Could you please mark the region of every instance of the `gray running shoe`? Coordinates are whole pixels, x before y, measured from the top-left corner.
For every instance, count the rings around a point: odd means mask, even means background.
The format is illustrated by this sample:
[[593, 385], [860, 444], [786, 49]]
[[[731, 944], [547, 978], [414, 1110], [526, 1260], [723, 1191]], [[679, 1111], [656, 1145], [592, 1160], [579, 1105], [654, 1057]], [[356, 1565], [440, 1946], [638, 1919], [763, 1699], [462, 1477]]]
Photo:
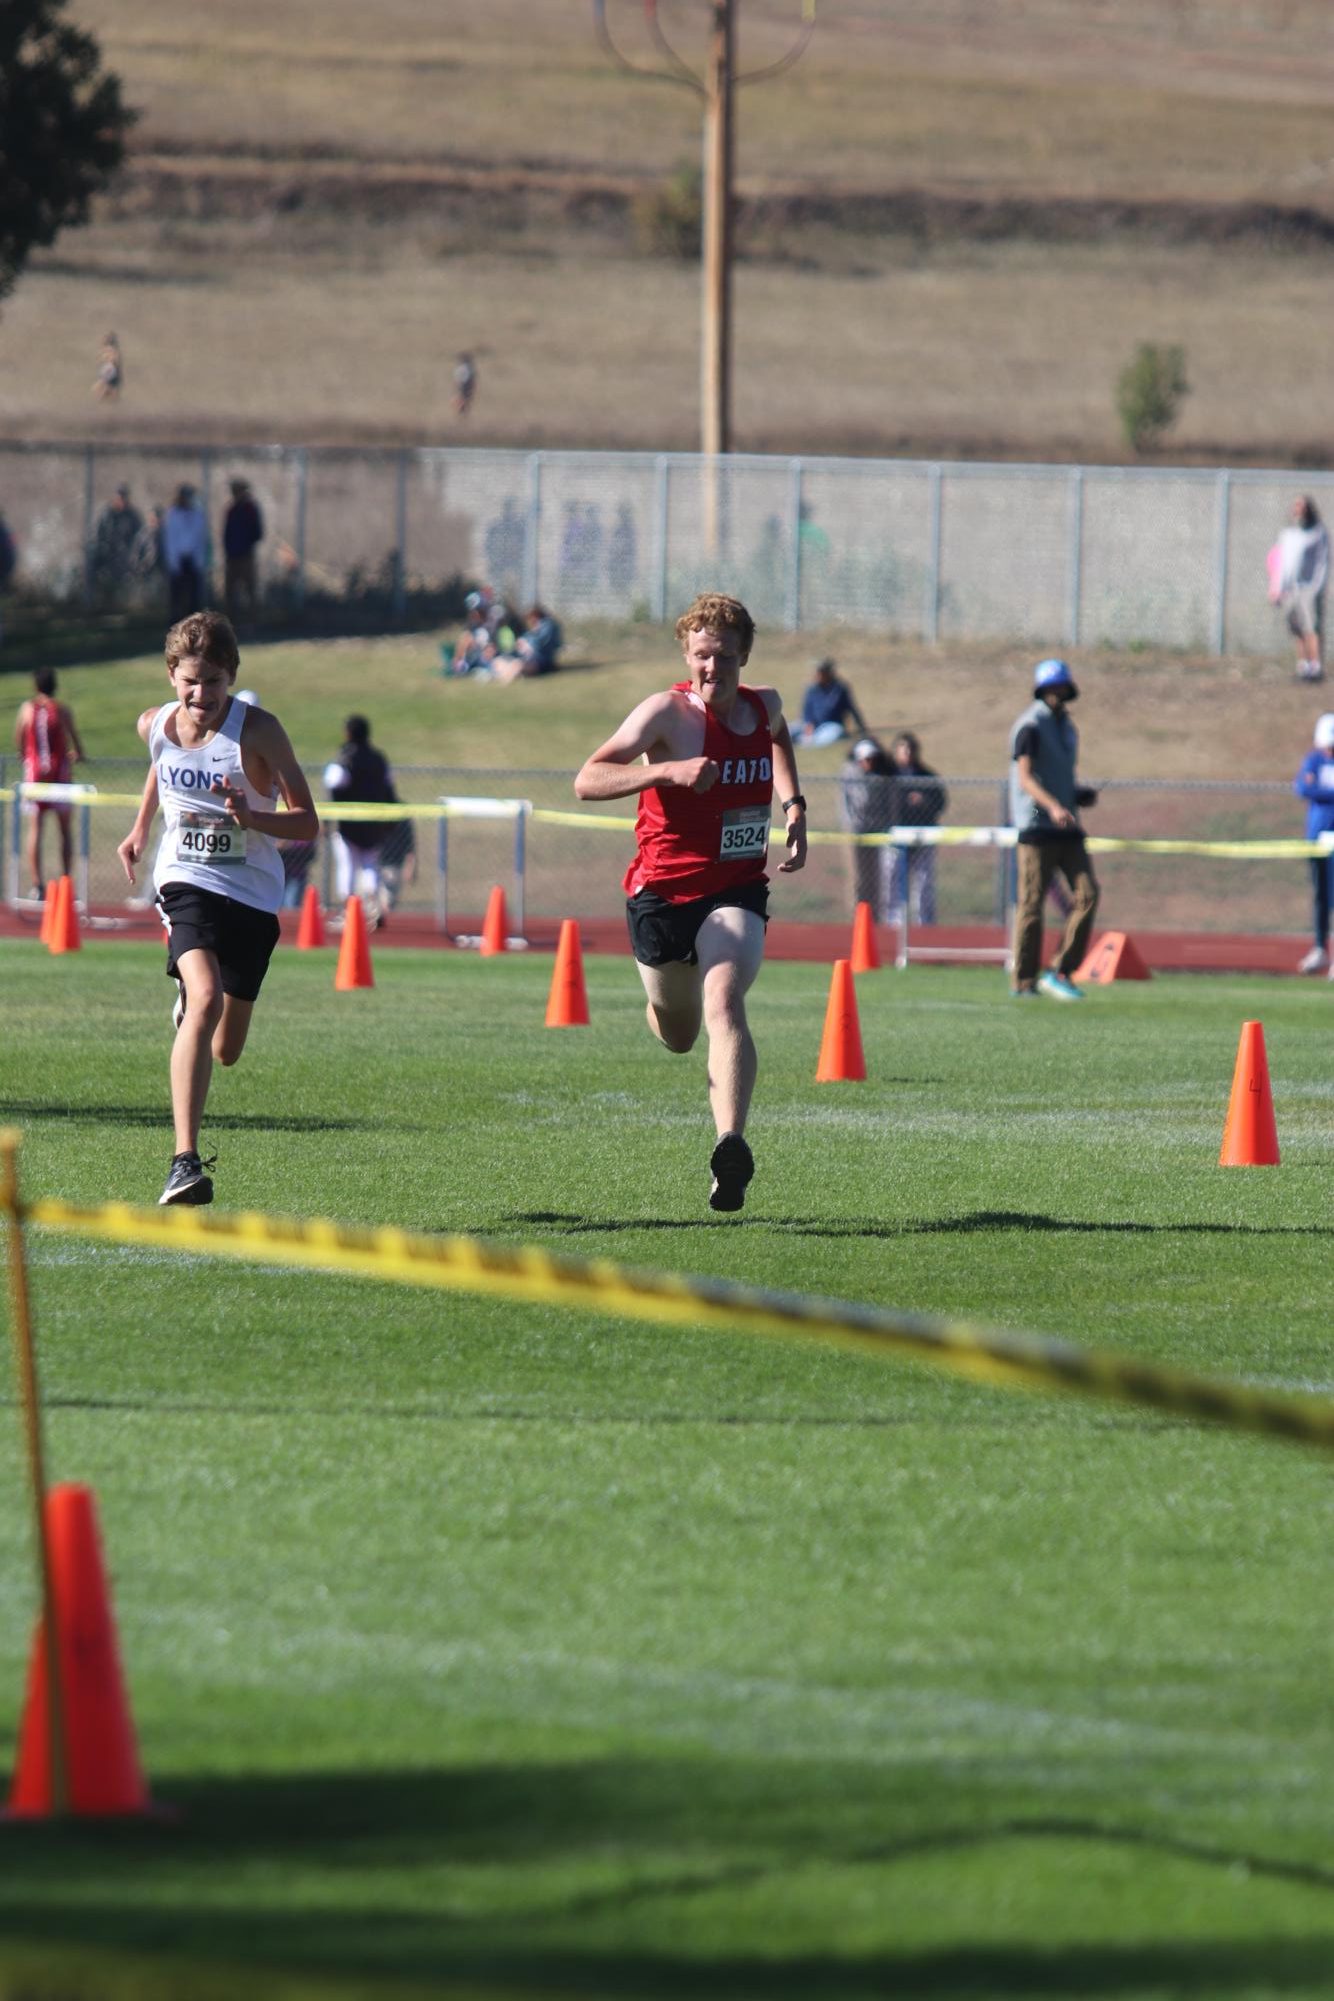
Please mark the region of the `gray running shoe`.
[[202, 1206], [212, 1203], [214, 1190], [213, 1182], [206, 1170], [215, 1166], [216, 1155], [203, 1162], [197, 1152], [185, 1152], [174, 1155], [163, 1192], [159, 1199], [159, 1206], [180, 1205]]

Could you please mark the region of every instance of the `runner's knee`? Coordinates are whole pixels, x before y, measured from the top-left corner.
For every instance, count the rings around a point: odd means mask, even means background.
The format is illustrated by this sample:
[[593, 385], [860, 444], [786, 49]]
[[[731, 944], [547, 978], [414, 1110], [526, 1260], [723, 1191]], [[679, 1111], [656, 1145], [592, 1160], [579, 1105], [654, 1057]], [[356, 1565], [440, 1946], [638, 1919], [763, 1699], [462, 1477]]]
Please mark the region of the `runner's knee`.
[[686, 1054], [692, 1049], [698, 1037], [700, 1022], [698, 1014], [682, 1014], [661, 1009], [649, 1001], [647, 1010], [650, 1027], [655, 1036], [670, 1053]]

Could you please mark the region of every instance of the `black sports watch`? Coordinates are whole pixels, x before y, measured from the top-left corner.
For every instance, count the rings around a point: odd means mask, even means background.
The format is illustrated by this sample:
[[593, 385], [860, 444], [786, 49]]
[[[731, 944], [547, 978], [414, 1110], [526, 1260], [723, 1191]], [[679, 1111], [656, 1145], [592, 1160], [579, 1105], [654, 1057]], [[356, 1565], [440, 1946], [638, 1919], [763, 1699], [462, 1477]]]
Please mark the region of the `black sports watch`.
[[807, 802], [805, 796], [799, 793], [794, 795], [789, 799], [782, 802], [782, 810], [786, 813], [794, 807], [800, 808], [804, 815], [807, 811]]

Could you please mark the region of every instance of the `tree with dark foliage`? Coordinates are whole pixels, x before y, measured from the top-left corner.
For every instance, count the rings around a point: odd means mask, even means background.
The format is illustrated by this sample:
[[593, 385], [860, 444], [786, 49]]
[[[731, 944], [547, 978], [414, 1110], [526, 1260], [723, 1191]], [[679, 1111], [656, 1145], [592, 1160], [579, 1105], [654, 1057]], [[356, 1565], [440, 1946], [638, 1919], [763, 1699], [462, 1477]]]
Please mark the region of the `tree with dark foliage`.
[[120, 78], [103, 67], [100, 47], [92, 36], [65, 20], [66, 0], [4, 0], [0, 7], [0, 301], [11, 291], [33, 248], [51, 244], [62, 229], [86, 222], [92, 196], [108, 185], [122, 161], [126, 135], [136, 115], [123, 101]]

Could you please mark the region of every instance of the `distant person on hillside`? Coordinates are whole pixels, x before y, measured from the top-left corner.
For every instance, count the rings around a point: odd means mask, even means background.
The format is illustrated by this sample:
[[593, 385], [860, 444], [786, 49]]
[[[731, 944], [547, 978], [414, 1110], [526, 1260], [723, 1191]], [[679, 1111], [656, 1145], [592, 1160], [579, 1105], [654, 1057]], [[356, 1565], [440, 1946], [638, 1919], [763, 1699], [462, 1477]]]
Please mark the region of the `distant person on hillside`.
[[525, 615], [525, 632], [514, 641], [514, 653], [496, 656], [491, 669], [496, 680], [505, 683], [521, 678], [534, 678], [557, 671], [563, 643], [562, 628], [555, 618], [542, 604], [533, 604]]
[[99, 400], [116, 400], [123, 386], [124, 376], [123, 360], [117, 334], [113, 331], [104, 335], [100, 351], [97, 374], [92, 389]]
[[[1334, 831], [1334, 711], [1320, 715], [1314, 727], [1313, 746], [1305, 758], [1294, 781], [1294, 791], [1307, 802], [1305, 837], [1310, 842]], [[1329, 853], [1310, 857], [1313, 897], [1313, 947], [1298, 964], [1300, 974], [1317, 974], [1325, 971], [1334, 980], [1334, 967], [1330, 960], [1331, 907], [1334, 903], [1334, 848]]]
[[453, 407], [456, 418], [461, 419], [466, 418], [471, 408], [477, 385], [477, 369], [473, 355], [469, 352], [460, 352], [456, 358], [453, 371]]
[[[339, 899], [361, 895], [373, 928], [383, 920], [388, 905], [383, 894], [381, 853], [395, 822], [353, 819], [339, 821], [334, 845]], [[324, 783], [336, 805], [359, 803], [398, 803], [389, 762], [370, 741], [370, 724], [364, 716], [352, 715], [345, 720], [345, 740], [336, 758], [325, 768]]]
[[837, 675], [835, 662], [828, 657], [816, 663], [812, 680], [804, 692], [801, 722], [793, 733], [794, 742], [820, 747], [835, 743], [848, 733], [850, 724], [863, 736], [868, 735], [868, 728], [849, 687]]
[[231, 499], [223, 518], [224, 586], [228, 615], [235, 624], [243, 606], [253, 618], [257, 606], [257, 548], [265, 533], [262, 514], [246, 479], [236, 478], [230, 482]]
[[1299, 680], [1317, 682], [1323, 678], [1322, 650], [1324, 602], [1329, 566], [1329, 535], [1311, 496], [1300, 496], [1293, 502], [1290, 519], [1269, 555], [1270, 596], [1284, 615], [1296, 642], [1296, 673]]
[[[25, 784], [68, 784], [72, 776], [72, 762], [86, 760], [71, 708], [56, 698], [57, 679], [54, 669], [45, 666], [34, 673], [34, 696], [20, 705], [16, 720], [14, 739]], [[47, 814], [54, 815], [59, 831], [62, 875], [72, 873], [71, 808], [66, 801], [25, 801], [24, 811], [29, 816], [29, 832], [25, 847], [32, 896], [39, 901], [45, 893], [41, 864], [42, 827]]]
[[196, 504], [194, 486], [182, 482], [163, 519], [161, 540], [163, 565], [167, 575], [169, 599], [169, 615], [173, 625], [198, 612], [202, 606], [207, 569], [208, 527], [203, 511]]

